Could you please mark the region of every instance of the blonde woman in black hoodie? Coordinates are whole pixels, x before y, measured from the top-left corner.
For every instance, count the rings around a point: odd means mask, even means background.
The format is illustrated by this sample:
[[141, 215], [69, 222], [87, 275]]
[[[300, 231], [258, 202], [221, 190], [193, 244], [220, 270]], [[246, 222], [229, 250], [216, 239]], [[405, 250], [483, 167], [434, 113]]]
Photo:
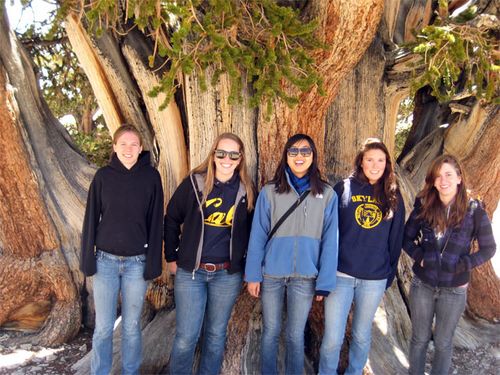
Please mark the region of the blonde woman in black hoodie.
[[245, 150], [241, 139], [232, 133], [223, 133], [215, 140], [205, 161], [191, 172], [174, 193], [168, 205], [165, 220], [165, 256], [170, 272], [175, 274], [176, 333], [170, 360], [170, 374], [192, 374], [194, 351], [203, 325], [204, 329], [199, 374], [218, 374], [222, 363], [228, 321], [235, 301], [241, 289], [244, 260], [247, 249], [254, 199], [254, 195], [252, 183], [247, 173]]
[[113, 354], [112, 344], [113, 329], [116, 318], [118, 296], [121, 292], [122, 338], [122, 374], [138, 374], [142, 359], [142, 350], [140, 318], [148, 280], [158, 277], [161, 273], [162, 221], [163, 211], [163, 192], [159, 173], [151, 165], [149, 151], [143, 151], [141, 135], [136, 128], [130, 125], [123, 125], [115, 133], [113, 139], [113, 153], [109, 165], [99, 169], [96, 173], [89, 189], [82, 236], [82, 249], [81, 268], [86, 276], [93, 276], [94, 301], [96, 314], [91, 363], [91, 374], [110, 374]]

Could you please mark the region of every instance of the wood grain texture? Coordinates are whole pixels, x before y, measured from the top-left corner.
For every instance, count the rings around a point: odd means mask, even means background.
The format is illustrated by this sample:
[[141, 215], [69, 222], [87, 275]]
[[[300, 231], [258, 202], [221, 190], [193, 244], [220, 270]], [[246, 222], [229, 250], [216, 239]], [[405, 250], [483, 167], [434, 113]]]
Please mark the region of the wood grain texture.
[[386, 127], [385, 87], [383, 83], [385, 66], [384, 49], [380, 38], [375, 38], [361, 60], [356, 66], [353, 71], [346, 76], [341, 83], [338, 94], [328, 109], [326, 119], [326, 138], [325, 142], [326, 170], [331, 182], [336, 182], [346, 177], [352, 172], [354, 158], [365, 139], [369, 137], [377, 137], [384, 140], [384, 136], [391, 128], [394, 134], [395, 122], [390, 127]]
[[249, 98], [248, 87], [243, 83], [242, 102], [229, 105], [228, 100], [230, 93], [229, 79], [226, 74], [221, 75], [219, 82], [214, 86], [210, 84], [213, 74], [213, 70], [209, 69], [205, 72], [207, 84], [207, 90], [202, 90], [199, 83], [200, 79], [196, 74], [184, 76], [182, 89], [186, 111], [186, 118], [189, 136], [190, 164], [191, 169], [197, 166], [206, 158], [214, 140], [220, 134], [226, 132], [233, 132], [242, 139], [245, 149], [249, 170], [253, 178], [257, 173], [258, 159], [255, 132], [257, 113], [257, 109], [249, 107]]
[[[79, 232], [81, 227], [84, 193], [89, 180], [91, 169], [80, 154], [75, 151], [67, 133], [50, 112], [40, 93], [29, 57], [19, 44], [10, 29], [4, 13], [0, 19], [0, 88], [1, 144], [8, 153], [0, 165], [1, 207], [0, 234], [1, 244], [0, 261], [2, 272], [0, 276], [0, 324], [14, 324], [22, 329], [24, 318], [29, 326], [35, 321], [39, 322], [39, 330], [30, 336], [20, 338], [16, 341], [28, 341], [34, 344], [53, 345], [67, 341], [79, 331], [81, 319], [81, 306], [74, 279], [81, 278], [78, 269]], [[40, 307], [48, 303], [51, 307], [48, 315]]]
[[137, 83], [146, 110], [149, 115], [148, 118], [154, 134], [155, 143], [161, 146], [161, 156], [157, 167], [162, 177], [165, 199], [166, 203], [188, 172], [187, 161], [187, 153], [186, 146], [179, 109], [175, 101], [171, 101], [165, 110], [158, 110], [165, 98], [165, 94], [161, 94], [154, 98], [148, 95], [151, 90], [159, 84], [159, 77], [144, 65], [144, 61], [143, 56], [139, 55], [131, 46], [127, 45], [123, 47], [123, 53], [129, 65], [131, 72]]
[[70, 13], [66, 19], [66, 24], [65, 29], [73, 49], [79, 58], [79, 62], [86, 74], [92, 87], [95, 96], [111, 134], [122, 124], [124, 119], [119, 110], [116, 97], [108, 80], [105, 72], [96, 54], [96, 49], [91, 40], [88, 36], [76, 14]]

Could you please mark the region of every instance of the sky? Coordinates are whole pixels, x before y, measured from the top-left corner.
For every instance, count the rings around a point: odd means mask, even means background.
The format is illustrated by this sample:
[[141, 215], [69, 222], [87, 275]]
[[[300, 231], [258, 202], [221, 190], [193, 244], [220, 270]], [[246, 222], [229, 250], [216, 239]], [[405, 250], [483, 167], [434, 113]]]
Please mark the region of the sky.
[[35, 21], [41, 22], [48, 17], [48, 13], [55, 8], [55, 5], [47, 3], [46, 1], [40, 0], [33, 0], [30, 8], [26, 8], [23, 12], [20, 0], [7, 0], [6, 3], [7, 12], [11, 26], [14, 29], [21, 32], [25, 30], [30, 25]]
[[[32, 0], [31, 7], [26, 8], [23, 10], [20, 0], [7, 0], [6, 3], [7, 12], [11, 28], [19, 32], [22, 32], [35, 22], [40, 22], [45, 20], [48, 18], [50, 11], [54, 10], [56, 6], [45, 1], [41, 0]], [[75, 118], [71, 115], [66, 115], [59, 119], [64, 125], [75, 124], [76, 122]]]

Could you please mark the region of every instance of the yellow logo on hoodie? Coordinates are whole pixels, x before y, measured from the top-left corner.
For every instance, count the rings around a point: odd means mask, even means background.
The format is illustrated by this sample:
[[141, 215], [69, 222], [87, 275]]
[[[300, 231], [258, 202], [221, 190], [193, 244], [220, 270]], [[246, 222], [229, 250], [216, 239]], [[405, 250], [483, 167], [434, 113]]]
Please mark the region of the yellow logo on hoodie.
[[371, 229], [377, 226], [381, 222], [382, 218], [382, 213], [380, 209], [377, 205], [370, 203], [364, 203], [359, 205], [356, 209], [355, 213], [355, 217], [358, 224], [362, 227], [366, 229]]

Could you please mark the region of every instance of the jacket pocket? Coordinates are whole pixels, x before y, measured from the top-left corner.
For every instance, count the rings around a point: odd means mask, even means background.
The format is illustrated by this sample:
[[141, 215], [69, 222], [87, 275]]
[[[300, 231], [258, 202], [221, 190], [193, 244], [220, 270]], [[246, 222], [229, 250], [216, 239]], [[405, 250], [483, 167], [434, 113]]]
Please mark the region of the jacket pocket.
[[423, 258], [422, 261], [417, 265], [420, 267], [424, 269], [432, 270], [436, 270], [439, 269], [439, 265], [440, 261], [439, 259], [439, 255], [435, 250], [434, 252], [431, 246], [425, 246], [431, 244], [425, 244], [425, 242], [423, 248], [424, 250]]
[[416, 287], [420, 287], [418, 286], [422, 285], [422, 281], [414, 274], [412, 279], [411, 282], [411, 286]]

